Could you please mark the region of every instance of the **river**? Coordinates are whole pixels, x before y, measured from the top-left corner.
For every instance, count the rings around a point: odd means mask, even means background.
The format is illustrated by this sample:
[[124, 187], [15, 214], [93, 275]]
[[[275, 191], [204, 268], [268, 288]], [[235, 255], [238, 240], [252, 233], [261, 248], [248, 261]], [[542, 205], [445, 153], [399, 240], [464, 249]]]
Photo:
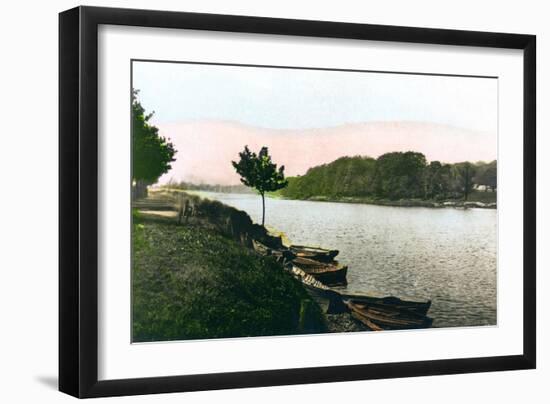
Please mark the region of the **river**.
[[[429, 298], [433, 301], [429, 314], [434, 320], [433, 327], [442, 327], [496, 325], [497, 318], [497, 211], [493, 209], [474, 209], [394, 207], [344, 203], [302, 201], [266, 198], [266, 226], [274, 228], [285, 233], [292, 243], [323, 247], [340, 250], [337, 260], [348, 265], [348, 286], [342, 289], [352, 292], [372, 292], [403, 297], [416, 297]], [[261, 223], [261, 197], [251, 194], [239, 194], [200, 192], [201, 196], [217, 200], [247, 212], [255, 222]]]

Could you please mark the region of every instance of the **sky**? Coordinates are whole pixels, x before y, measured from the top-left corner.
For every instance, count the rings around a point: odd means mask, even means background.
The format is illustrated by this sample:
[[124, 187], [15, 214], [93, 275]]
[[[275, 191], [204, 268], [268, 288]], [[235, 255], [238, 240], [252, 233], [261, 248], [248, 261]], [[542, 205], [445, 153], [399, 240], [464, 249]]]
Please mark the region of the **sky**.
[[[135, 62], [133, 66], [133, 87], [140, 90], [139, 99], [146, 111], [156, 111], [151, 123], [159, 127], [161, 134], [171, 139], [178, 150], [173, 170], [161, 179], [190, 180], [201, 182], [235, 183], [239, 180], [225, 160], [233, 158], [245, 144], [271, 147], [290, 175], [303, 174], [306, 169], [304, 159], [310, 166], [329, 162], [345, 154], [377, 156], [386, 152], [411, 150], [423, 152], [431, 160], [454, 162], [460, 161], [495, 160], [497, 153], [497, 79], [387, 73], [336, 71], [150, 62]], [[203, 168], [217, 166], [215, 176]]]

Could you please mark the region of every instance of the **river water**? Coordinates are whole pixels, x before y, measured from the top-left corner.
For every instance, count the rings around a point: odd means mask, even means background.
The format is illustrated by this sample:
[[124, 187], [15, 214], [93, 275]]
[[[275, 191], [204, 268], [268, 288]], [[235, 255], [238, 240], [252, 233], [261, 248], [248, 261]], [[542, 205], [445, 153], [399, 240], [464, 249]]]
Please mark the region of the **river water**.
[[[475, 209], [392, 207], [360, 204], [302, 201], [266, 198], [266, 226], [274, 228], [285, 233], [293, 243], [324, 247], [339, 250], [338, 260], [348, 266], [348, 286], [342, 289], [352, 292], [372, 292], [403, 297], [416, 297], [429, 298], [433, 301], [429, 314], [434, 320], [434, 327], [495, 325], [497, 320], [497, 211], [493, 209]], [[255, 222], [261, 223], [261, 199], [258, 195], [200, 192], [201, 196], [217, 200], [247, 212]]]

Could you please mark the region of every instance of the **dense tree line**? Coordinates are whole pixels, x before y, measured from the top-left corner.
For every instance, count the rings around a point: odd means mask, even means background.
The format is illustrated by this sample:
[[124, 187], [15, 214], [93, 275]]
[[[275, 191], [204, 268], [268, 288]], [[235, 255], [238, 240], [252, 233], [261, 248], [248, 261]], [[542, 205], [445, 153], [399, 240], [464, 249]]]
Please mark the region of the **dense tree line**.
[[283, 196], [298, 199], [317, 197], [339, 198], [344, 197], [363, 197], [394, 200], [405, 199], [424, 199], [429, 200], [462, 199], [467, 200], [474, 189], [479, 186], [489, 191], [496, 191], [496, 161], [488, 163], [480, 162], [476, 163], [466, 162], [448, 164], [437, 161], [428, 162], [422, 153], [409, 151], [387, 153], [376, 159], [360, 156], [340, 158], [330, 163], [310, 168], [305, 175], [288, 178], [289, 182], [288, 187], [280, 191]]

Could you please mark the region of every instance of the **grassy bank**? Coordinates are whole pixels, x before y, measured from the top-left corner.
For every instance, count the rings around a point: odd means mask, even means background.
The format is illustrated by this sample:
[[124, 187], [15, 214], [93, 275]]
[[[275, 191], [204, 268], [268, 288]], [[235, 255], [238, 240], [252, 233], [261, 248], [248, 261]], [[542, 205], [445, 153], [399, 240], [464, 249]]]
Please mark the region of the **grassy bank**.
[[133, 338], [135, 342], [216, 338], [313, 333], [326, 331], [325, 320], [319, 308], [311, 299], [297, 281], [281, 269], [280, 265], [270, 258], [258, 256], [232, 238], [222, 234], [206, 221], [197, 221], [180, 225], [172, 220], [135, 215], [133, 226], [133, 269], [132, 278]]

